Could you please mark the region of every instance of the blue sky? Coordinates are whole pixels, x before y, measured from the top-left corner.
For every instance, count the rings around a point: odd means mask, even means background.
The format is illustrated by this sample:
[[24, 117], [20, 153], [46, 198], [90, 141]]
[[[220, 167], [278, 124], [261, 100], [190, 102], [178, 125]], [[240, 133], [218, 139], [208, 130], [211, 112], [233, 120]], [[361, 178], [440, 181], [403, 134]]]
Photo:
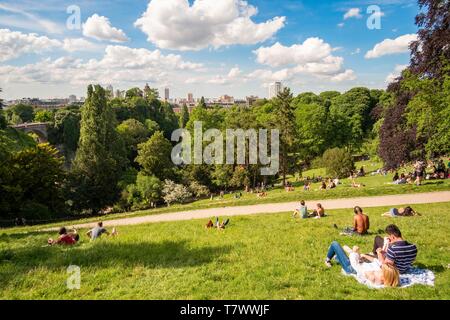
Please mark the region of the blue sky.
[[[189, 91], [196, 96], [216, 97], [225, 93], [240, 98], [249, 95], [267, 96], [267, 86], [278, 79], [295, 92], [335, 90], [344, 91], [355, 86], [366, 86], [372, 88], [385, 88], [387, 79], [394, 77], [409, 61], [408, 43], [413, 40], [417, 29], [413, 22], [419, 8], [415, 0], [341, 1], [248, 0], [173, 0], [99, 1], [15, 0], [0, 2], [0, 85], [4, 90], [2, 97], [8, 99], [26, 97], [65, 97], [72, 93], [82, 97], [88, 83], [112, 84], [114, 88], [125, 89], [135, 86], [143, 86], [146, 82], [162, 91], [165, 86], [170, 87], [171, 97], [185, 97]], [[65, 26], [70, 15], [66, 12], [69, 5], [78, 5], [82, 26], [72, 31]], [[366, 10], [371, 4], [380, 7], [381, 29], [370, 30], [366, 23], [370, 15]]]

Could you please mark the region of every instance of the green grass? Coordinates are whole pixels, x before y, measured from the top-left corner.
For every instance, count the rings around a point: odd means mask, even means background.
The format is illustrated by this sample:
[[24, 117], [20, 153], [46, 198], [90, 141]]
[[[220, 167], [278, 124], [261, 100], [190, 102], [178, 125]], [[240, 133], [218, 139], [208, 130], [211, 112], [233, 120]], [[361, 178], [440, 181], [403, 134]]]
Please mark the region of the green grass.
[[[341, 180], [343, 184], [334, 189], [328, 190], [319, 190], [320, 183], [313, 184], [310, 191], [304, 191], [302, 187], [302, 182], [295, 182], [295, 178], [290, 177], [290, 179], [296, 187], [294, 192], [286, 192], [282, 187], [277, 187], [269, 191], [267, 197], [263, 198], [259, 198], [253, 193], [244, 193], [241, 199], [234, 199], [233, 194], [226, 194], [222, 200], [217, 197], [213, 200], [205, 199], [182, 205], [174, 205], [170, 207], [162, 207], [155, 209], [116, 214], [105, 215], [101, 217], [102, 220], [108, 220], [128, 217], [150, 215], [189, 210], [249, 205], [269, 203], [276, 203], [298, 201], [302, 199], [307, 200], [333, 199], [344, 198], [387, 195], [417, 193], [450, 190], [450, 179], [427, 181], [421, 186], [409, 185], [392, 185], [392, 173], [386, 176], [369, 174], [365, 177], [357, 178], [356, 182], [365, 184], [364, 188], [355, 188], [351, 187], [349, 179], [345, 179]], [[366, 172], [374, 171], [382, 165], [376, 162], [365, 161], [356, 163], [357, 169], [364, 165]], [[324, 174], [324, 169], [314, 169], [310, 171], [303, 172], [303, 177]], [[70, 224], [76, 224], [97, 221], [99, 218], [85, 218], [70, 222]], [[54, 227], [59, 225], [59, 223], [54, 223], [34, 227], [34, 230], [50, 227]], [[407, 168], [399, 171], [406, 172]]]
[[[292, 219], [290, 213], [233, 217], [226, 231], [206, 230], [202, 227], [206, 221], [198, 220], [120, 227], [118, 239], [105, 238], [90, 243], [83, 236], [80, 244], [73, 247], [45, 247], [46, 239], [56, 234], [42, 232], [18, 233], [16, 229], [4, 230], [0, 238], [0, 299], [349, 299], [450, 299], [450, 245], [448, 237], [450, 233], [450, 203], [414, 205], [424, 216], [408, 218], [384, 218], [379, 215], [390, 208], [371, 208], [367, 210], [371, 220], [372, 235], [364, 237], [343, 237], [332, 226], [335, 222], [342, 228], [352, 222], [352, 210], [332, 210], [326, 218], [318, 220], [310, 219], [306, 220]], [[342, 276], [338, 265], [326, 269], [323, 262], [329, 243], [334, 240], [350, 245], [359, 245], [365, 252], [371, 249], [373, 236], [394, 220], [399, 226], [408, 240], [417, 244], [419, 249], [417, 265], [432, 269], [436, 276], [435, 287], [415, 286], [404, 289], [371, 290], [357, 283], [354, 279]], [[72, 264], [81, 266], [81, 290], [68, 290], [64, 284], [67, 277], [66, 268]]]

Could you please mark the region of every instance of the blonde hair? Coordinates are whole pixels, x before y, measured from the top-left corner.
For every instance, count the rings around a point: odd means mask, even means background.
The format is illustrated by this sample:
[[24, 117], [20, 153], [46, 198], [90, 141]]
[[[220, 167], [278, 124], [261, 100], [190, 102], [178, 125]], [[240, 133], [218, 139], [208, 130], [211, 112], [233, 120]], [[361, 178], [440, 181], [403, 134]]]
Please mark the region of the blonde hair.
[[382, 270], [384, 281], [384, 285], [388, 287], [396, 287], [398, 286], [400, 281], [400, 277], [398, 269], [394, 266], [390, 264], [383, 264], [382, 266]]

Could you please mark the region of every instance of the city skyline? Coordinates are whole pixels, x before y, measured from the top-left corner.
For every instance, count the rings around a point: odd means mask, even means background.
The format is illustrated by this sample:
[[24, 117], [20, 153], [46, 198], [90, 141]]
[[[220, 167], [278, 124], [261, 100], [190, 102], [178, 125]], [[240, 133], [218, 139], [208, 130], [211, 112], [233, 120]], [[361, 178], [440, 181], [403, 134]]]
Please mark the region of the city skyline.
[[[1, 97], [5, 99], [16, 99], [26, 97], [49, 98], [62, 98], [70, 95], [85, 96], [87, 84], [96, 83], [124, 90], [147, 83], [165, 97], [165, 88], [169, 88], [171, 97], [186, 97], [189, 92], [195, 96], [216, 97], [227, 95], [242, 98], [251, 95], [267, 98], [270, 84], [279, 81], [296, 93], [309, 91], [318, 92], [329, 90], [345, 91], [353, 87], [385, 88], [388, 82], [395, 78], [409, 61], [408, 45], [415, 37], [414, 15], [418, 12], [415, 0], [376, 1], [379, 11], [370, 11], [370, 3], [364, 0], [323, 3], [287, 0], [274, 2], [255, 0], [245, 2], [237, 0], [205, 1], [169, 0], [135, 1], [132, 6], [120, 0], [105, 7], [105, 1], [81, 1], [74, 9], [68, 1], [47, 0], [36, 3], [26, 0], [15, 1], [7, 0], [0, 3], [0, 86], [3, 90]], [[369, 20], [378, 18], [381, 24], [371, 29]], [[169, 13], [173, 19], [159, 20]], [[69, 30], [67, 23], [75, 23], [75, 27]], [[77, 17], [80, 23], [76, 29]]]

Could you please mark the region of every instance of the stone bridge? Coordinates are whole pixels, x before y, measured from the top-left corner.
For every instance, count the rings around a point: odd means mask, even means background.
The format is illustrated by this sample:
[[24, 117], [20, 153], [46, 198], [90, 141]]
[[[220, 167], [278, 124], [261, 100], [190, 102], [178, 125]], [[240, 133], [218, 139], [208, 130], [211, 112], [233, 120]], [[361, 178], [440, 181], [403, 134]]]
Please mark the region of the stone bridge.
[[48, 137], [47, 128], [48, 123], [22, 123], [24, 124], [20, 124], [11, 126], [11, 127], [22, 131], [26, 133], [34, 133], [38, 136], [40, 144], [41, 143], [46, 142], [48, 141]]

